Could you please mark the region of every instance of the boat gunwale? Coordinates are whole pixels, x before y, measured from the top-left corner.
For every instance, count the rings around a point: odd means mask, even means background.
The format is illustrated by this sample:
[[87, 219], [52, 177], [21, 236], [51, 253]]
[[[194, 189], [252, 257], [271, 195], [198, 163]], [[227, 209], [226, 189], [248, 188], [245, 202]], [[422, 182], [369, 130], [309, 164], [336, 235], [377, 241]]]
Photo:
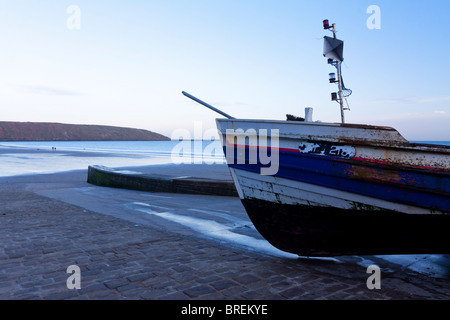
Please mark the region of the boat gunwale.
[[[415, 142], [411, 142], [407, 140], [394, 128], [386, 126], [378, 126], [363, 124], [345, 124], [339, 123], [317, 122], [290, 121], [284, 120], [244, 119], [227, 119], [219, 118], [215, 121], [226, 122], [242, 122], [249, 123], [253, 122], [264, 123], [277, 123], [291, 125], [327, 126], [332, 127], [337, 127], [361, 129], [379, 130], [392, 132], [396, 132], [404, 141], [390, 140], [379, 140], [373, 141], [360, 139], [336, 138], [338, 143], [351, 144], [357, 146], [364, 146], [384, 148], [386, 147], [395, 149], [410, 150], [421, 152], [425, 152], [450, 154], [450, 146], [437, 144], [431, 144]], [[320, 139], [314, 140], [312, 139], [307, 139], [311, 141], [329, 141], [324, 137]], [[225, 135], [221, 131], [220, 134]]]

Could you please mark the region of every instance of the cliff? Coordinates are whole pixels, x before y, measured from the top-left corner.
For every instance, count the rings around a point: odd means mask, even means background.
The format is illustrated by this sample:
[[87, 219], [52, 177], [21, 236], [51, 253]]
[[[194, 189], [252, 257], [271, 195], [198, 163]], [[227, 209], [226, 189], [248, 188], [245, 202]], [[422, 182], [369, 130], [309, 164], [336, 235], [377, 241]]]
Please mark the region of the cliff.
[[162, 141], [167, 141], [171, 139], [160, 134], [147, 130], [121, 127], [97, 125], [83, 125], [52, 123], [28, 122], [0, 122], [0, 141], [149, 141], [153, 140]]

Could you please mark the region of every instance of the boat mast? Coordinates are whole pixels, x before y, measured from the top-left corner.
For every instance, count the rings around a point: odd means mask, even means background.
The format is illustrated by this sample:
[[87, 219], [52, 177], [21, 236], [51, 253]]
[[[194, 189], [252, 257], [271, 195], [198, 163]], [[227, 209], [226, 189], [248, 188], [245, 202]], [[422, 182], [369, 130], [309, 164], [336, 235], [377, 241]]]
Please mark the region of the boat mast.
[[[323, 20], [324, 30], [330, 30], [333, 34], [333, 38], [337, 43], [336, 47], [328, 53], [332, 53], [334, 58], [329, 58], [328, 63], [336, 67], [337, 71], [337, 80], [331, 72], [330, 77], [330, 83], [337, 83], [338, 85], [337, 97], [335, 92], [332, 95], [332, 100], [336, 101], [340, 104], [341, 120], [342, 123], [345, 123], [344, 109], [345, 110], [349, 109], [344, 107], [343, 92], [343, 88], [344, 88], [342, 79], [342, 75], [341, 66], [343, 58], [335, 58], [335, 54], [334, 50], [338, 50], [338, 46], [342, 46], [344, 45], [338, 43], [344, 43], [336, 38], [336, 28], [334, 22], [330, 27], [328, 20]], [[339, 55], [342, 56], [342, 47], [341, 47]], [[325, 57], [327, 55], [324, 53]]]
[[[341, 115], [341, 122], [345, 124], [344, 109], [343, 96], [342, 81], [341, 66], [342, 62], [341, 61], [337, 61], [336, 63], [338, 87], [338, 92], [339, 100]], [[336, 40], [336, 35], [335, 24], [333, 24], [333, 36]]]

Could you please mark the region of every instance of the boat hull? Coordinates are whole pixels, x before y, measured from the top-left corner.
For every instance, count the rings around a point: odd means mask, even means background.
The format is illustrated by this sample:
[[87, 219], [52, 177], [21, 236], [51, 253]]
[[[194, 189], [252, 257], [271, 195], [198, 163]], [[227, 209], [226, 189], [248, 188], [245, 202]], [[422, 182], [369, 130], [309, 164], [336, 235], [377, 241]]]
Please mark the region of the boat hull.
[[424, 215], [408, 215], [393, 211], [387, 211], [357, 210], [281, 204], [258, 199], [243, 199], [242, 202], [251, 220], [260, 234], [274, 246], [284, 251], [297, 254], [301, 256], [332, 256], [355, 255], [396, 254], [450, 254], [449, 245], [448, 227], [450, 220], [450, 216]]
[[[450, 237], [446, 236], [450, 225], [450, 148], [444, 148], [410, 144], [393, 129], [384, 127], [354, 126], [331, 124], [291, 123], [276, 121], [235, 120], [217, 120], [222, 137], [228, 164], [241, 200], [250, 218], [257, 229], [271, 244], [282, 250], [308, 256], [327, 256], [365, 254], [395, 254], [450, 253]], [[257, 138], [262, 129], [266, 131], [276, 129], [278, 144], [264, 147], [272, 153], [277, 151], [277, 170], [271, 174], [261, 174], [262, 169], [268, 165], [256, 153], [256, 161], [251, 162], [251, 149], [259, 149], [260, 145], [251, 142], [253, 133]]]

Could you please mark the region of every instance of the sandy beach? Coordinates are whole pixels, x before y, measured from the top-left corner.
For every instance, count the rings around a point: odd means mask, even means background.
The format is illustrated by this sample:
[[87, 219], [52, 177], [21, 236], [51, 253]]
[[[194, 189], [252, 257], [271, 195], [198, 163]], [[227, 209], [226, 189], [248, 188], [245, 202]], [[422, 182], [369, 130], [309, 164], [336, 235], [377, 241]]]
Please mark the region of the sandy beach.
[[[395, 257], [373, 256], [358, 256], [317, 259], [296, 256], [277, 250], [265, 241], [254, 228], [238, 198], [215, 196], [145, 192], [94, 186], [86, 182], [87, 169], [66, 172], [0, 177], [0, 299], [73, 299], [94, 300], [98, 299], [223, 300], [296, 300], [328, 299], [332, 300], [405, 299], [421, 299], [446, 300], [450, 298], [449, 257], [436, 255]], [[152, 166], [124, 167], [120, 169], [148, 173], [203, 177], [226, 180], [231, 179], [225, 165], [177, 165], [161, 164]], [[368, 265], [378, 265], [381, 270], [381, 290], [370, 290], [367, 285]], [[81, 275], [81, 289], [69, 289], [67, 267], [79, 266]], [[42, 151], [22, 150], [23, 154], [42, 155]], [[0, 156], [12, 151], [4, 148], [0, 152]]]

